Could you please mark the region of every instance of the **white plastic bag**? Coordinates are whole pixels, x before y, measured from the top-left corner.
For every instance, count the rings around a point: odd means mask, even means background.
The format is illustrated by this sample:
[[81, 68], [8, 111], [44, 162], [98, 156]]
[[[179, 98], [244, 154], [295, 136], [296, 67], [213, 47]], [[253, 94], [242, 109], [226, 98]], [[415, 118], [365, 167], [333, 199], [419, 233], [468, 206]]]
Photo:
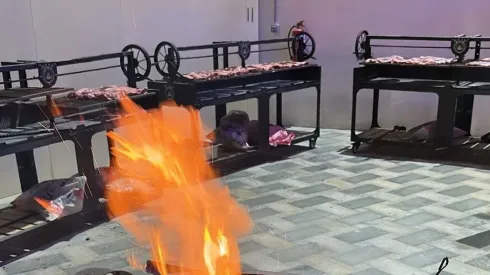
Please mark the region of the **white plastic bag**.
[[84, 190], [87, 180], [88, 179], [84, 176], [75, 175], [69, 178], [44, 181], [32, 187], [27, 191], [18, 196], [11, 204], [15, 207], [22, 210], [32, 212], [37, 212], [50, 221], [64, 217], [81, 211], [83, 207], [84, 197]]

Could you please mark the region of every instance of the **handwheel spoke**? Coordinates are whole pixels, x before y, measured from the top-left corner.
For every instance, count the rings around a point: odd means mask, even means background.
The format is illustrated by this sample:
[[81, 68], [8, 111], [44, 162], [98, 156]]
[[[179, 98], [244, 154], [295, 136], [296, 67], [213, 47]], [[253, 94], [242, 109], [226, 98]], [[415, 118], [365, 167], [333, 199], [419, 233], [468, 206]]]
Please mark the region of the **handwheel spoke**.
[[166, 47], [164, 45], [163, 49], [166, 57], [168, 54]]
[[141, 51], [138, 51], [135, 58], [138, 59], [139, 55], [140, 55]]
[[138, 68], [140, 68], [145, 71], [147, 69], [145, 68], [140, 65], [138, 65]]

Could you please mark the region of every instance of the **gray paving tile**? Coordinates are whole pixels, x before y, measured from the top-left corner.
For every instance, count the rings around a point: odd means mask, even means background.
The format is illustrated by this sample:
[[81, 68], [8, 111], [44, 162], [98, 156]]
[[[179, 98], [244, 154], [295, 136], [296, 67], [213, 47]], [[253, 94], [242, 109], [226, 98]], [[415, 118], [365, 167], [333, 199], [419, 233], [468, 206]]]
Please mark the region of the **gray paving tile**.
[[307, 183], [316, 183], [336, 177], [337, 176], [326, 172], [320, 172], [318, 173], [317, 173], [307, 176], [296, 178], [294, 179]]
[[489, 230], [458, 240], [457, 242], [461, 243], [477, 248], [482, 248], [490, 245], [490, 230]]
[[310, 186], [302, 188], [292, 190], [292, 191], [305, 195], [307, 195], [322, 192], [330, 190], [334, 188], [334, 187], [324, 183], [320, 183], [320, 184]]
[[282, 162], [276, 163], [271, 165], [263, 166], [262, 169], [273, 172], [275, 171], [292, 169], [295, 168], [302, 167], [297, 164], [293, 162], [288, 161], [284, 161]]
[[456, 197], [465, 195], [476, 192], [481, 190], [481, 189], [469, 186], [464, 185], [462, 186], [461, 186], [449, 189], [439, 192], [441, 194], [453, 197]]
[[[70, 266], [63, 269], [67, 274], [98, 274], [93, 272], [90, 272], [87, 270], [100, 268], [101, 269], [115, 270], [126, 267], [128, 266], [128, 262], [124, 259], [119, 256], [110, 258], [102, 259], [98, 261], [89, 263], [83, 265], [75, 266]], [[83, 272], [84, 273], [78, 273]]]
[[478, 213], [472, 216], [474, 216], [474, 217], [485, 220], [490, 221], [490, 214], [484, 213]]
[[417, 169], [422, 168], [425, 166], [409, 163], [407, 164], [399, 165], [395, 167], [387, 169], [386, 170], [391, 172], [398, 173], [402, 173]]
[[454, 253], [436, 248], [431, 248], [433, 249], [426, 250], [419, 253], [413, 254], [400, 259], [399, 261], [410, 266], [417, 268], [422, 268], [434, 264], [440, 263], [444, 257], [450, 257], [456, 256]]
[[345, 233], [335, 236], [335, 238], [336, 238], [347, 243], [351, 244], [363, 241], [381, 236], [386, 234], [387, 232], [384, 231], [380, 229], [373, 227], [368, 227], [366, 228], [361, 229], [357, 229], [354, 231]]
[[90, 247], [90, 249], [100, 255], [103, 255], [120, 251], [126, 250], [135, 247], [134, 242], [127, 238], [119, 240], [110, 243], [97, 245], [95, 246]]
[[275, 172], [271, 174], [262, 176], [256, 177], [254, 179], [262, 182], [267, 183], [284, 179], [293, 177], [293, 174], [287, 172], [281, 171], [277, 172]]
[[282, 274], [286, 274], [305, 275], [325, 275], [325, 273], [314, 268], [310, 266], [306, 265], [301, 265], [294, 268], [282, 271], [281, 272]]
[[411, 198], [392, 205], [393, 207], [408, 211], [411, 210], [424, 207], [425, 206], [435, 203], [435, 201], [430, 200], [426, 198], [420, 197], [414, 197], [416, 198]]
[[397, 223], [406, 226], [414, 226], [426, 223], [430, 221], [439, 219], [442, 217], [424, 212], [419, 213], [413, 214], [395, 221]]
[[445, 173], [450, 173], [455, 171], [463, 169], [464, 168], [459, 166], [445, 165], [439, 165], [429, 169], [432, 171], [447, 174]]
[[235, 189], [240, 188], [247, 187], [249, 186], [242, 181], [240, 180], [234, 180], [232, 181], [225, 181], [224, 183], [231, 189]]
[[428, 187], [416, 184], [415, 184], [408, 186], [391, 191], [390, 193], [400, 196], [407, 196], [418, 193], [428, 190], [430, 190], [430, 188]]
[[296, 241], [301, 240], [321, 234], [322, 234], [328, 231], [324, 228], [319, 226], [314, 225], [312, 226], [302, 227], [285, 233], [285, 238], [289, 241]]
[[281, 183], [274, 183], [272, 184], [268, 184], [264, 186], [257, 187], [249, 189], [251, 192], [261, 195], [259, 194], [267, 193], [273, 191], [280, 190], [284, 190], [290, 188], [291, 186]]
[[424, 229], [398, 238], [395, 240], [408, 244], [408, 245], [417, 246], [421, 244], [440, 239], [446, 237], [448, 234], [440, 232], [436, 230], [432, 229]]
[[239, 249], [241, 254], [244, 254], [256, 251], [258, 251], [267, 248], [262, 245], [252, 240], [248, 240], [239, 244]]
[[355, 156], [357, 157], [346, 158], [344, 161], [352, 163], [358, 163], [365, 162], [369, 161], [369, 158], [359, 157], [361, 156]]
[[340, 220], [341, 222], [346, 223], [353, 225], [361, 224], [367, 222], [376, 220], [380, 218], [384, 217], [384, 215], [376, 212], [370, 211], [366, 211], [364, 212], [363, 212], [352, 215]]
[[343, 170], [348, 171], [354, 173], [359, 173], [366, 172], [366, 171], [378, 168], [380, 167], [377, 165], [372, 164], [368, 163], [363, 163], [365, 164], [356, 165], [345, 168], [342, 168]]
[[445, 206], [447, 208], [462, 212], [479, 207], [483, 206], [488, 204], [488, 202], [481, 200], [479, 200], [474, 198], [470, 198], [465, 200], [453, 203]]
[[273, 195], [268, 195], [251, 199], [249, 199], [241, 202], [245, 205], [249, 207], [252, 207], [266, 204], [276, 202], [282, 200], [284, 200], [284, 198], [280, 196], [271, 194]]
[[320, 210], [315, 209], [315, 210], [306, 211], [296, 214], [291, 215], [283, 218], [284, 220], [295, 223], [302, 223], [318, 219], [324, 217], [328, 215], [329, 214], [325, 212]]
[[483, 270], [490, 271], [490, 257], [489, 255], [485, 255], [487, 256], [480, 257], [476, 259], [467, 262], [465, 263], [474, 266]]
[[389, 274], [374, 268], [370, 268], [368, 269], [351, 274], [353, 275], [391, 275]]
[[266, 232], [273, 232], [274, 230], [275, 229], [269, 226], [259, 222], [255, 222], [254, 225], [253, 229], [251, 233], [252, 234], [256, 234]]
[[317, 156], [305, 159], [306, 161], [314, 163], [323, 163], [328, 160], [332, 158], [327, 155], [320, 155], [318, 156]]
[[226, 181], [227, 180], [233, 180], [241, 178], [247, 178], [253, 176], [254, 174], [250, 172], [246, 171], [240, 171], [238, 172], [224, 176], [224, 177], [221, 178]]
[[371, 205], [383, 202], [383, 200], [377, 198], [371, 197], [364, 197], [366, 198], [362, 198], [349, 201], [338, 204], [339, 205], [346, 208], [352, 209], [356, 209], [365, 207]]
[[371, 192], [376, 191], [383, 188], [378, 186], [370, 184], [364, 184], [366, 185], [358, 186], [353, 188], [342, 190], [341, 192], [346, 194], [355, 195], [359, 195]]
[[454, 174], [456, 175], [452, 175], [444, 177], [437, 179], [434, 180], [437, 182], [438, 182], [446, 184], [452, 184], [464, 182], [465, 181], [474, 178], [464, 174]]
[[372, 246], [361, 247], [354, 249], [350, 251], [333, 257], [334, 260], [338, 261], [351, 266], [357, 265], [361, 263], [379, 258], [391, 253], [381, 248], [370, 245]]
[[336, 166], [330, 163], [326, 164], [322, 164], [313, 166], [306, 167], [302, 169], [308, 172], [315, 173], [313, 172], [318, 172], [326, 170], [333, 168], [337, 167]]
[[253, 220], [256, 220], [271, 216], [279, 213], [281, 213], [273, 209], [267, 207], [252, 211], [249, 213]]
[[43, 269], [51, 266], [58, 265], [65, 263], [70, 261], [66, 257], [61, 254], [53, 254], [55, 255], [42, 256], [37, 258], [33, 258], [25, 260], [21, 260], [6, 264], [3, 268], [8, 274], [16, 274], [29, 272], [40, 269]]
[[398, 184], [402, 184], [417, 180], [419, 180], [427, 178], [427, 176], [422, 175], [414, 173], [410, 173], [408, 174], [392, 178], [387, 179], [387, 180]]
[[391, 275], [387, 273], [375, 268], [369, 268], [352, 274], [353, 275]]
[[478, 218], [477, 216], [469, 216], [450, 222], [452, 223], [462, 227], [469, 228], [473, 228], [477, 227], [490, 223], [490, 221], [485, 219]]
[[343, 179], [345, 181], [355, 184], [371, 180], [381, 177], [378, 175], [377, 175], [369, 173], [363, 173], [365, 174], [358, 175], [351, 177]]
[[272, 253], [270, 256], [276, 258], [281, 262], [286, 263], [293, 261], [297, 261], [308, 256], [312, 255], [325, 250], [325, 248], [323, 248], [317, 244], [313, 243], [298, 246], [288, 249], [277, 251]]
[[316, 197], [312, 197], [299, 200], [289, 203], [291, 205], [300, 208], [304, 208], [313, 206], [321, 204], [328, 202], [333, 201], [333, 199], [323, 196], [314, 196]]

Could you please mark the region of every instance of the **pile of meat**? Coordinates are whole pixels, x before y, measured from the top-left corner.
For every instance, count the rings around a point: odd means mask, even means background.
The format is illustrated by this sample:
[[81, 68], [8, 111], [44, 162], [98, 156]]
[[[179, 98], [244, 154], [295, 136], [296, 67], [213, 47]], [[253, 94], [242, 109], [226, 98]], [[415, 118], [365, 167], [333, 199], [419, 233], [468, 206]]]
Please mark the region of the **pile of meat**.
[[365, 60], [365, 63], [382, 64], [396, 64], [419, 65], [436, 65], [456, 63], [456, 59], [452, 58], [446, 58], [429, 56], [425, 56], [410, 58], [406, 58], [396, 55], [387, 57], [373, 58]]
[[277, 69], [282, 69], [286, 68], [299, 67], [308, 64], [307, 62], [282, 61], [284, 62], [279, 62], [260, 64], [247, 65], [245, 68], [240, 66], [236, 67], [231, 67], [223, 69], [208, 71], [195, 72], [184, 75], [186, 78], [196, 80], [210, 80], [224, 78], [241, 75], [252, 73], [264, 72], [269, 71], [273, 71]]
[[68, 94], [68, 98], [84, 100], [91, 99], [112, 101], [113, 100], [118, 100], [122, 98], [122, 96], [128, 96], [144, 94], [148, 91], [145, 89], [141, 89], [133, 88], [125, 86], [120, 86], [112, 85], [110, 86], [106, 86], [98, 88], [83, 88], [72, 92]]
[[490, 67], [490, 58], [484, 58], [477, 61], [472, 61], [467, 63], [468, 66], [475, 66], [486, 67]]

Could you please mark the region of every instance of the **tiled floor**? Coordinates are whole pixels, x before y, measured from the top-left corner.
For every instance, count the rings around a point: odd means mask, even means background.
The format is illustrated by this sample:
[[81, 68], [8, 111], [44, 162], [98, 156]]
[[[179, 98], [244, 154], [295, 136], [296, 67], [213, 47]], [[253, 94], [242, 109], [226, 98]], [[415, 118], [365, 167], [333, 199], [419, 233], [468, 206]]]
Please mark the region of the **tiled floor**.
[[[307, 275], [330, 274], [383, 275], [435, 274], [442, 259], [447, 256], [450, 260], [444, 274], [490, 274], [490, 191], [490, 171], [431, 163], [385, 160], [348, 155], [338, 152], [349, 145], [349, 135], [347, 131], [324, 130], [316, 148], [286, 160], [254, 167], [226, 177], [226, 183], [230, 186], [232, 194], [248, 207], [256, 225], [252, 234], [241, 241], [242, 262], [246, 270], [254, 269]], [[102, 267], [110, 269], [127, 269], [126, 254], [134, 245], [130, 238], [117, 223], [107, 223], [77, 236], [68, 242], [61, 242], [24, 260], [9, 264], [0, 271], [9, 274], [28, 272], [24, 274], [73, 274], [90, 267]], [[86, 271], [78, 274], [90, 274]]]

